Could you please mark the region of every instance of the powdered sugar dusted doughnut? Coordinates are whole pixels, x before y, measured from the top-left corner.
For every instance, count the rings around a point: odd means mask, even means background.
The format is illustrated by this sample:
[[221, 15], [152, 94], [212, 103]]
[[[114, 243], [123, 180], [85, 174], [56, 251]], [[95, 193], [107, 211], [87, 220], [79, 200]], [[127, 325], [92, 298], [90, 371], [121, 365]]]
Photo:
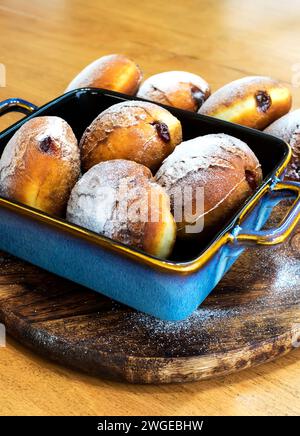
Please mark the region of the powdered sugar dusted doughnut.
[[112, 160], [93, 166], [78, 182], [73, 189], [69, 201], [67, 211], [67, 219], [71, 222], [115, 240], [140, 249], [155, 256], [164, 258], [169, 255], [175, 242], [176, 232], [176, 226], [170, 210], [170, 203], [169, 198], [165, 191], [155, 182], [149, 169], [142, 165], [127, 160]]
[[[236, 138], [223, 134], [211, 134], [181, 143], [165, 161], [155, 176], [157, 183], [164, 187], [171, 198], [172, 210], [175, 216], [179, 235], [185, 237], [195, 230], [191, 229], [187, 230], [187, 225], [193, 225], [203, 231], [199, 223], [203, 223], [203, 229], [206, 234], [211, 231], [216, 232], [220, 226], [224, 224], [243, 203], [247, 198], [257, 187], [263, 178], [259, 162], [250, 148], [243, 142]], [[179, 188], [183, 196], [186, 188], [192, 189], [190, 198], [186, 197], [183, 203], [184, 214], [181, 220], [177, 219], [178, 210], [175, 210], [175, 196]], [[196, 201], [196, 188], [203, 188], [203, 207], [200, 211]]]
[[146, 99], [159, 103], [191, 111], [197, 112], [198, 110], [210, 94], [210, 88], [207, 82], [198, 75], [182, 71], [168, 71], [148, 77], [141, 86], [138, 92], [137, 96]]
[[59, 117], [50, 116], [36, 117], [28, 121], [18, 130], [5, 147], [0, 162], [0, 194], [6, 198], [17, 201], [41, 210], [50, 214], [63, 215], [70, 193], [80, 174], [80, 161], [79, 150], [76, 137], [68, 123]]
[[300, 109], [293, 111], [282, 117], [273, 123], [267, 128], [265, 130], [266, 133], [273, 135], [283, 140], [291, 145], [292, 149], [292, 158], [290, 163], [288, 166], [286, 174], [286, 178], [292, 180], [300, 180]]
[[144, 165], [153, 170], [157, 169], [160, 165], [164, 158], [168, 156], [182, 139], [182, 131], [180, 122], [170, 112], [163, 108], [152, 103], [137, 101], [125, 101], [112, 106], [100, 114], [85, 131], [80, 142], [82, 164], [84, 170], [87, 170], [99, 162], [114, 159], [128, 159]]
[[111, 90], [131, 95], [135, 94], [139, 86], [142, 79], [142, 73], [139, 67], [134, 62], [123, 55], [117, 54], [112, 54], [110, 55], [104, 56], [96, 60], [84, 68], [71, 82], [68, 86], [65, 92], [67, 92], [77, 88], [88, 87], [102, 88]]
[[201, 107], [199, 113], [240, 124], [257, 129], [263, 129], [275, 120], [287, 113], [291, 109], [292, 100], [291, 93], [288, 87], [276, 80], [269, 77], [259, 76], [249, 76], [232, 82], [221, 88], [211, 95]]

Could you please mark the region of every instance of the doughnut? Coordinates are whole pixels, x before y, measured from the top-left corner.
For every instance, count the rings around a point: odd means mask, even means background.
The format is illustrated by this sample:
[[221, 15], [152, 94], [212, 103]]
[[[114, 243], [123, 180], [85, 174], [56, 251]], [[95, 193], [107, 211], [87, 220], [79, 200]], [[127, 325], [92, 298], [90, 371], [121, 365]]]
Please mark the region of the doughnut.
[[[171, 209], [177, 223], [178, 236], [182, 238], [188, 238], [196, 234], [203, 239], [207, 236], [216, 233], [233, 215], [258, 186], [263, 178], [259, 162], [254, 154], [247, 144], [234, 137], [224, 134], [210, 134], [181, 143], [169, 157], [165, 160], [155, 176], [155, 180], [164, 188], [171, 198]], [[197, 196], [197, 187], [201, 196], [197, 206], [196, 202]], [[178, 202], [178, 195], [184, 196], [184, 201]], [[190, 189], [190, 196], [187, 196], [186, 189]], [[177, 214], [182, 212], [182, 216]]]
[[287, 114], [276, 121], [266, 128], [264, 132], [270, 134], [279, 138], [290, 144], [292, 149], [292, 158], [289, 164], [285, 175], [286, 179], [297, 181], [300, 181], [300, 108]]
[[143, 82], [137, 94], [138, 97], [153, 101], [158, 103], [167, 105], [190, 111], [197, 112], [206, 99], [210, 96], [210, 88], [207, 82], [198, 75], [182, 71], [169, 71], [158, 74], [152, 76]]
[[134, 62], [123, 55], [117, 54], [113, 54], [104, 56], [96, 60], [84, 68], [70, 83], [66, 89], [65, 92], [84, 87], [89, 87], [102, 88], [131, 95], [135, 95], [142, 79], [142, 73], [139, 67]]
[[112, 106], [100, 114], [85, 131], [80, 142], [81, 157], [83, 170], [86, 171], [94, 165], [102, 161], [117, 159], [124, 159], [131, 160], [144, 165], [154, 171], [159, 167], [162, 162], [174, 149], [182, 140], [182, 132], [181, 123], [170, 112], [163, 108], [152, 103], [137, 101], [125, 101]]
[[284, 115], [290, 110], [292, 102], [291, 92], [287, 86], [272, 78], [260, 76], [249, 76], [232, 82], [219, 89], [209, 97], [199, 110], [200, 114], [207, 115], [246, 126], [262, 130], [274, 121]]
[[168, 257], [172, 250], [176, 236], [176, 226], [170, 210], [170, 199], [164, 190], [155, 182], [149, 169], [144, 166], [134, 162], [125, 160], [113, 160], [102, 162], [92, 167], [77, 183], [72, 190], [67, 209], [67, 220], [99, 234], [133, 247], [137, 248], [157, 257], [164, 258]]
[[70, 193], [80, 174], [80, 155], [77, 140], [70, 126], [63, 119], [53, 116], [45, 116], [43, 117], [36, 117], [23, 124], [6, 145], [0, 160], [0, 195], [8, 199], [22, 203], [52, 215], [64, 216]]

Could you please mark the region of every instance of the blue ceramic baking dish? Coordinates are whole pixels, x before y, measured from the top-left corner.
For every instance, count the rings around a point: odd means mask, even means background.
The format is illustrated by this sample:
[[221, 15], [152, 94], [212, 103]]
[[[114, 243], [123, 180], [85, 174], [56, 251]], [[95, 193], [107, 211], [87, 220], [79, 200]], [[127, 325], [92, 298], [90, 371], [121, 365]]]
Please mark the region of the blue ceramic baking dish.
[[[0, 249], [5, 251], [63, 277], [67, 278], [134, 308], [164, 320], [181, 320], [186, 318], [199, 306], [246, 247], [250, 245], [271, 245], [283, 242], [289, 235], [299, 220], [300, 206], [300, 184], [282, 182], [282, 176], [292, 154], [289, 145], [278, 139], [255, 130], [219, 120], [167, 107], [182, 123], [184, 140], [210, 133], [223, 132], [237, 137], [246, 142], [252, 149], [260, 160], [264, 176], [263, 183], [235, 216], [204, 246], [200, 246], [196, 241], [176, 246], [173, 257], [167, 260], [161, 260], [96, 234], [85, 229], [48, 215], [21, 204], [0, 198]], [[0, 104], [0, 114], [11, 111], [20, 111], [28, 115], [0, 134], [0, 146], [1, 154], [8, 141], [20, 126], [29, 119], [36, 116], [53, 115], [62, 117], [70, 124], [79, 139], [88, 124], [102, 111], [116, 102], [135, 98], [109, 91], [86, 88], [70, 92], [39, 108], [23, 100], [17, 99], [6, 100]], [[276, 229], [261, 230], [275, 205], [284, 198], [293, 198], [294, 202], [285, 217]]]

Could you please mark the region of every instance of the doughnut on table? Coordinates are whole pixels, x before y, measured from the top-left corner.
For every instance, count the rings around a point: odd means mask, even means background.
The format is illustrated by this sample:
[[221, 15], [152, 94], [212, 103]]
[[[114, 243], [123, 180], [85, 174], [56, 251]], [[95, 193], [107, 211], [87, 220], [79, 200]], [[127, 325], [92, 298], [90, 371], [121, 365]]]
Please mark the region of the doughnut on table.
[[[150, 3], [119, 1], [117, 10], [111, 7], [111, 2], [74, 0], [70, 2], [52, 4], [38, 0], [32, 4], [24, 0], [0, 0], [0, 22], [3, 35], [0, 62], [6, 66], [6, 87], [0, 88], [1, 100], [13, 96], [20, 96], [39, 105], [59, 95], [71, 79], [86, 65], [101, 55], [121, 52], [136, 60], [145, 72], [145, 77], [166, 70], [184, 69], [199, 74], [208, 81], [213, 90], [245, 75], [269, 74], [291, 85], [295, 108], [300, 107], [299, 72], [299, 57], [294, 41], [299, 39], [299, 2], [291, 0], [288, 8], [279, 0], [244, 2], [216, 0], [204, 3], [200, 9], [197, 1], [169, 3], [154, 0]], [[57, 414], [128, 415], [167, 414], [174, 415], [299, 414], [300, 376], [299, 349], [269, 363], [253, 367], [227, 376], [194, 383], [154, 386], [143, 386], [120, 383], [86, 375], [78, 371], [72, 371], [61, 365], [51, 363], [17, 342], [9, 335], [6, 348], [0, 348], [0, 414]], [[7, 276], [1, 278], [2, 288], [7, 293], [21, 291], [20, 284], [8, 287], [8, 281], [25, 278], [32, 292], [41, 285], [34, 268], [4, 260], [2, 264], [2, 272], [7, 268]], [[251, 284], [255, 284], [255, 291], [236, 293], [255, 300], [254, 292], [261, 292], [258, 279], [253, 272]], [[1, 130], [16, 119], [9, 115], [0, 122]], [[293, 241], [293, 247], [299, 244], [299, 236]], [[265, 277], [263, 285], [267, 287], [269, 278]], [[260, 258], [261, 251], [255, 258], [256, 263]], [[268, 264], [263, 271], [268, 271]]]

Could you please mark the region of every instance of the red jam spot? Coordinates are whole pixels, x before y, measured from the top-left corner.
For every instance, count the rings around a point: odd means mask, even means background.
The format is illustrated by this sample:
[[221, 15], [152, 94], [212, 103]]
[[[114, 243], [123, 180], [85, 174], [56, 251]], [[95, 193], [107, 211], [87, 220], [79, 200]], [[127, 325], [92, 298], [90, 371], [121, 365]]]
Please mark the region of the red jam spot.
[[197, 87], [196, 86], [192, 86], [191, 89], [191, 93], [192, 97], [196, 104], [196, 111], [198, 111], [200, 107], [201, 107], [205, 100], [205, 96], [203, 92]]
[[161, 122], [156, 121], [150, 124], [153, 125], [155, 127], [159, 137], [165, 142], [170, 142], [170, 133], [167, 125], [166, 124]]
[[247, 182], [249, 186], [252, 191], [255, 191], [258, 185], [257, 182], [255, 175], [252, 171], [248, 170], [245, 170], [245, 177]]
[[55, 143], [55, 141], [49, 136], [47, 136], [41, 140], [39, 144], [39, 147], [41, 151], [45, 153], [49, 153], [54, 152], [56, 148]]
[[258, 91], [255, 96], [257, 106], [260, 111], [266, 113], [271, 106], [271, 102], [272, 103], [270, 95], [265, 91]]

